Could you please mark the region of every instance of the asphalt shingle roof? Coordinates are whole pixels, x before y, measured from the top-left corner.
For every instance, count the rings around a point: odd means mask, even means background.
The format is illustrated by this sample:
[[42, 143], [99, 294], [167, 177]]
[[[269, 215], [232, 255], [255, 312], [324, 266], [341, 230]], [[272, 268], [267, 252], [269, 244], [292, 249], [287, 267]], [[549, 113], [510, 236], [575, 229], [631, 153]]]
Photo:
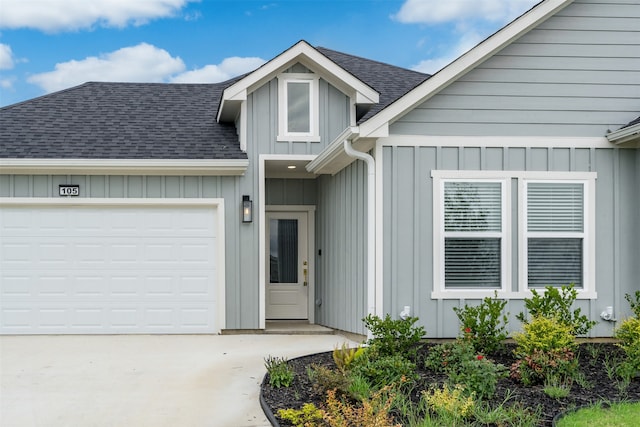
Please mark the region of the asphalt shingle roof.
[[0, 109], [0, 158], [89, 158], [138, 159], [243, 159], [247, 156], [240, 149], [235, 127], [231, 124], [216, 123], [216, 115], [223, 84], [158, 84], [136, 83], [103, 83], [92, 82]]
[[639, 117], [633, 120], [621, 128], [622, 129], [635, 125], [640, 123], [640, 115]]
[[379, 103], [372, 107], [357, 123], [362, 123], [383, 109], [421, 83], [430, 77], [430, 75], [383, 63], [335, 51], [321, 47], [317, 47], [317, 50], [362, 81], [369, 85], [374, 89], [379, 92]]
[[[218, 123], [216, 119], [222, 91], [240, 78], [216, 84], [113, 83], [92, 82], [16, 104], [0, 108], [0, 158], [83, 158], [116, 159], [245, 159], [247, 154], [241, 151], [235, 126], [227, 123]], [[362, 123], [430, 76], [425, 74], [319, 47], [321, 53], [380, 93], [379, 104], [373, 106], [358, 122]]]

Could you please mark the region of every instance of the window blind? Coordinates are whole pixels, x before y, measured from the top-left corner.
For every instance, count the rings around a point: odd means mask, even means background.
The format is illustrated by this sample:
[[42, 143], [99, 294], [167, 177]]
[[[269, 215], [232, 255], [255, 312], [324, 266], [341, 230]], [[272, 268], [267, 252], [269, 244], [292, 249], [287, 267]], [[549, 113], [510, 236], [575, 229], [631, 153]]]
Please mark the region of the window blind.
[[576, 288], [583, 288], [584, 187], [583, 183], [539, 182], [532, 182], [527, 184], [527, 224], [528, 238], [527, 242], [528, 286], [534, 288], [541, 288], [547, 286], [561, 286], [573, 283]]
[[502, 215], [502, 184], [498, 182], [469, 182], [447, 181], [444, 185], [444, 250], [445, 288], [482, 288], [499, 289], [501, 285]]
[[528, 232], [582, 232], [584, 228], [584, 186], [579, 183], [529, 183], [527, 191], [528, 199]]
[[500, 182], [445, 182], [445, 198], [444, 202], [445, 214], [445, 231], [501, 231], [502, 216], [501, 211], [502, 188]]

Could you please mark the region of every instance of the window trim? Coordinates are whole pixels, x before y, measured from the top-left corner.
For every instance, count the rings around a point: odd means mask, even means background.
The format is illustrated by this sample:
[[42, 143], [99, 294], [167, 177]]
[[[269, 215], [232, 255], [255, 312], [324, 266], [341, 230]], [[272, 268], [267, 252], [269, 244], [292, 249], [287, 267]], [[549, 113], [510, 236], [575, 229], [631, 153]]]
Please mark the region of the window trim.
[[[518, 229], [518, 254], [519, 288], [527, 295], [531, 294], [531, 290], [528, 285], [528, 241], [530, 234], [528, 230], [528, 214], [527, 204], [528, 190], [527, 183], [571, 183], [583, 185], [583, 214], [584, 228], [582, 233], [566, 233], [554, 232], [549, 235], [556, 237], [581, 237], [583, 241], [583, 252], [582, 256], [583, 266], [583, 287], [577, 290], [579, 299], [594, 299], [598, 297], [595, 288], [595, 178], [595, 173], [589, 173], [590, 176], [581, 176], [577, 175], [572, 179], [556, 179], [551, 172], [548, 177], [523, 178], [518, 181], [518, 221], [521, 225]], [[544, 288], [533, 288], [539, 293], [544, 293]]]
[[[434, 236], [433, 240], [434, 248], [434, 289], [431, 297], [436, 299], [453, 297], [460, 298], [464, 295], [465, 298], [491, 296], [497, 291], [499, 295], [507, 294], [508, 279], [511, 275], [510, 263], [508, 257], [511, 252], [511, 241], [508, 237], [508, 232], [511, 228], [510, 216], [505, 213], [511, 203], [511, 189], [510, 180], [502, 177], [470, 178], [441, 176], [443, 177], [434, 177]], [[501, 242], [501, 253], [500, 260], [501, 264], [500, 283], [500, 288], [445, 288], [445, 241], [447, 237], [463, 237], [461, 236], [478, 237], [499, 237]], [[499, 183], [501, 187], [501, 232], [445, 232], [445, 186], [446, 182], [484, 182]]]
[[[596, 234], [595, 213], [595, 197], [597, 172], [515, 171], [441, 170], [432, 170], [433, 186], [433, 280], [431, 299], [476, 299], [494, 296], [494, 290], [462, 289], [444, 289], [444, 181], [480, 181], [484, 180], [505, 181], [506, 187], [503, 199], [503, 221], [506, 221], [503, 260], [506, 256], [507, 262], [503, 269], [503, 281], [501, 289], [497, 291], [499, 298], [512, 299], [530, 298], [532, 294], [527, 285], [526, 272], [521, 265], [527, 261], [523, 256], [526, 251], [525, 227], [524, 216], [526, 204], [522, 186], [531, 181], [582, 182], [585, 186], [584, 201], [585, 238], [583, 242], [584, 252], [584, 284], [582, 289], [577, 289], [577, 299], [597, 299], [595, 284], [595, 242]], [[517, 206], [514, 206], [512, 191], [514, 186], [517, 190], [516, 200]], [[517, 248], [513, 248], [513, 232], [517, 233]], [[514, 277], [513, 270], [516, 266], [518, 270], [518, 277]], [[513, 230], [513, 221], [517, 221], [517, 230]], [[535, 289], [539, 293], [544, 293], [544, 289]], [[512, 252], [517, 249], [517, 255]]]
[[[278, 81], [278, 134], [276, 140], [280, 142], [292, 141], [311, 142], [320, 142], [319, 125], [319, 76], [309, 73], [283, 73], [277, 77]], [[309, 116], [310, 132], [289, 132], [288, 127], [288, 83], [303, 83], [309, 85]]]

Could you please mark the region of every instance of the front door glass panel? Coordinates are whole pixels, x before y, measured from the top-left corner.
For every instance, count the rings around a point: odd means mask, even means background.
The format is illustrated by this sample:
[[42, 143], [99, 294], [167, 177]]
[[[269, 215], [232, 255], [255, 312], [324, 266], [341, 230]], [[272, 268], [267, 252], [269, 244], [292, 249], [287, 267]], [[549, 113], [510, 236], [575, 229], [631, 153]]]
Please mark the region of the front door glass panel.
[[298, 219], [270, 219], [270, 283], [298, 283]]

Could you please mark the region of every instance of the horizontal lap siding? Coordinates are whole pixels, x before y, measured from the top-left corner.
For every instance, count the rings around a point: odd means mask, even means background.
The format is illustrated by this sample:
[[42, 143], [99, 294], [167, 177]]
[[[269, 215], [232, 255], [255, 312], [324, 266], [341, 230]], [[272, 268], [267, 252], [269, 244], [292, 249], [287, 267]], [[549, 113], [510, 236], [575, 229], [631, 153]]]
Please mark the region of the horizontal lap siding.
[[[599, 314], [607, 306], [614, 306], [617, 316], [629, 315], [629, 310], [623, 295], [639, 289], [637, 258], [640, 251], [640, 227], [636, 224], [640, 213], [638, 167], [640, 160], [640, 150], [579, 148], [421, 147], [392, 146], [383, 148], [383, 169], [385, 178], [383, 188], [384, 230], [383, 234], [384, 268], [384, 312], [397, 316], [405, 305], [410, 305], [430, 337], [452, 337], [458, 334], [458, 320], [452, 309], [468, 304], [478, 304], [479, 300], [433, 300], [430, 295], [433, 288], [433, 189], [432, 170], [506, 170], [557, 171], [594, 171], [598, 173], [596, 184], [596, 286], [598, 301], [578, 301], [577, 306], [594, 320], [600, 320]], [[518, 259], [517, 208], [513, 206], [511, 238], [512, 249], [511, 262], [512, 266], [511, 289], [517, 289]], [[511, 300], [506, 308], [511, 312], [510, 328], [515, 331], [521, 326], [514, 316], [524, 309], [522, 300]], [[594, 331], [594, 336], [611, 336], [613, 324], [600, 322]], [[517, 200], [517, 186], [512, 185], [512, 201]]]
[[576, 2], [508, 46], [429, 100], [400, 119], [390, 127], [393, 134], [478, 135], [603, 136], [608, 131], [617, 129], [637, 117], [640, 105], [640, 6], [637, 2], [596, 0], [585, 0]]

